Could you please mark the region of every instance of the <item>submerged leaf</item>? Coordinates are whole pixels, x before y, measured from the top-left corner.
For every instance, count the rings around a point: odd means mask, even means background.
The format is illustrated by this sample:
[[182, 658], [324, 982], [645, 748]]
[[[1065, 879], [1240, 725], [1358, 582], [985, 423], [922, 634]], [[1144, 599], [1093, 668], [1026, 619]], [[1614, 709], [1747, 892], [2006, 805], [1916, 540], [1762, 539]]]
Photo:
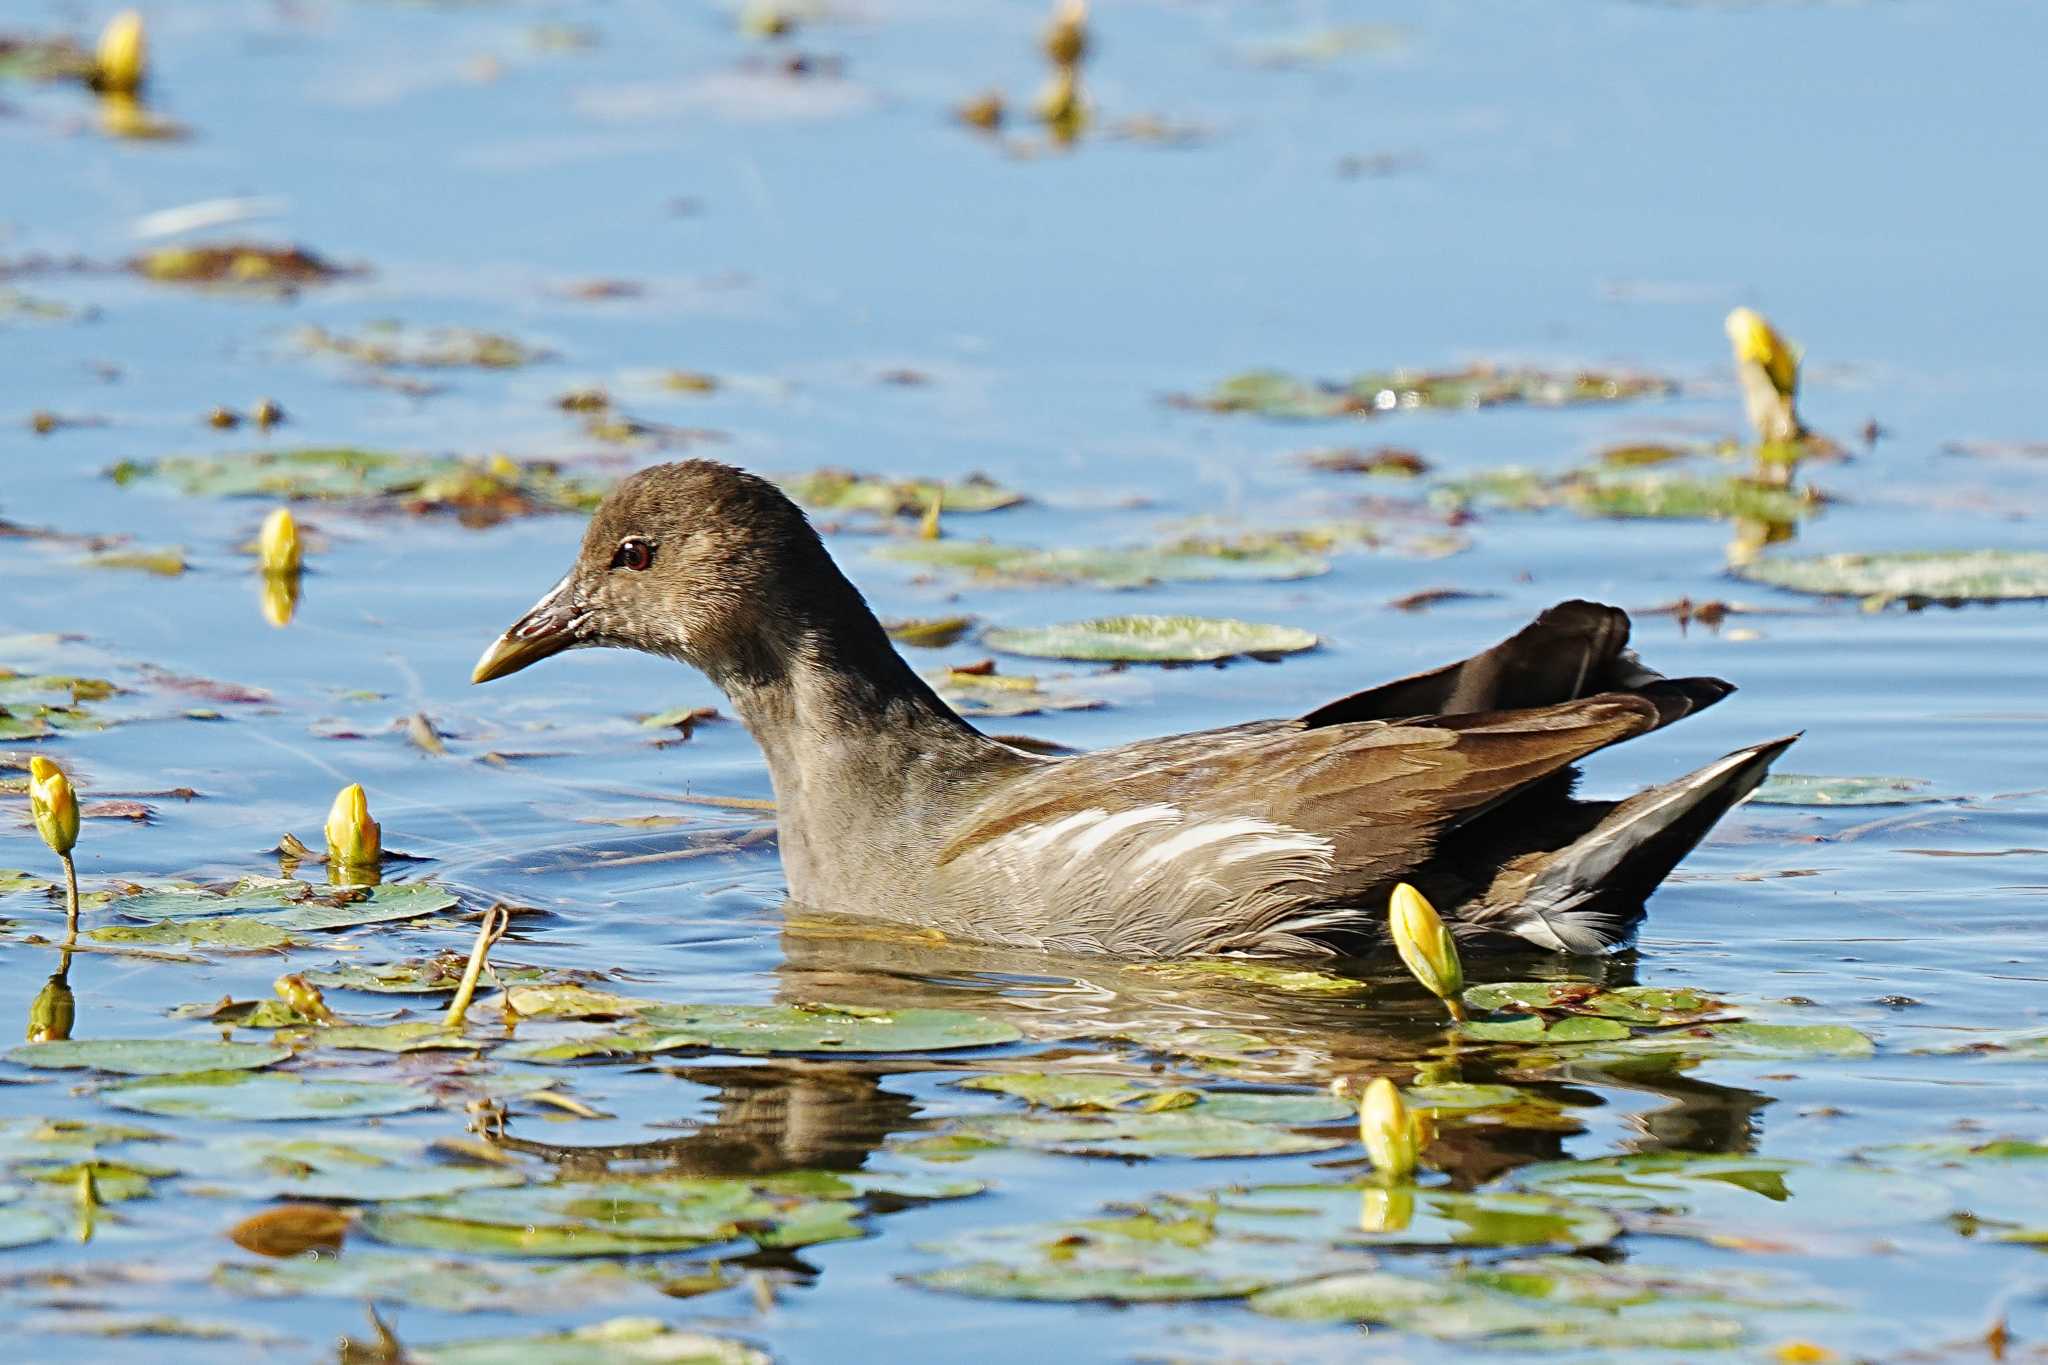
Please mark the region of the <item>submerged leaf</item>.
[[1748, 799], [1753, 804], [1797, 806], [1859, 806], [1920, 804], [1944, 799], [1926, 790], [1931, 783], [1921, 778], [1872, 776], [1830, 776], [1772, 772]]

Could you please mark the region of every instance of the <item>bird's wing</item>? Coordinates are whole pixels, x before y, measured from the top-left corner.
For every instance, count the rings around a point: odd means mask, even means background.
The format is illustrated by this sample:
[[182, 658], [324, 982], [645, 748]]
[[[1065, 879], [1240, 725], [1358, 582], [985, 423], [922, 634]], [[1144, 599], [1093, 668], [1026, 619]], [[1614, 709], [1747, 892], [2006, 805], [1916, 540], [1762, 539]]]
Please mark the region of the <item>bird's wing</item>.
[[1443, 832], [1603, 746], [1656, 727], [1660, 714], [1653, 700], [1614, 693], [1551, 708], [1306, 728], [1301, 722], [1267, 722], [1134, 744], [1051, 763], [1021, 784], [1008, 784], [977, 807], [939, 853], [940, 877], [979, 889], [977, 923], [993, 937], [1047, 947], [1169, 954], [1314, 951], [1318, 933], [1340, 931], [1361, 912], [1335, 902], [1398, 878], [1428, 859]]

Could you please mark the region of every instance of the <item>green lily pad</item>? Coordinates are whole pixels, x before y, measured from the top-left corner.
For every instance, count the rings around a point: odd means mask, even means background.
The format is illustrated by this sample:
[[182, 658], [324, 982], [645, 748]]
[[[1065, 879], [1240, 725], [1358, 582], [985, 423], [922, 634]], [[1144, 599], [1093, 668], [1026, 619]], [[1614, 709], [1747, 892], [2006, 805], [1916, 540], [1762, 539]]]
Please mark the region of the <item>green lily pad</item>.
[[1206, 1195], [1171, 1196], [1168, 1201], [1213, 1222], [1218, 1231], [1238, 1236], [1352, 1246], [1368, 1245], [1505, 1247], [1538, 1246], [1573, 1248], [1605, 1245], [1621, 1234], [1619, 1221], [1589, 1198], [1582, 1202], [1552, 1195], [1483, 1190], [1467, 1194], [1439, 1188], [1389, 1190], [1374, 1183], [1332, 1185], [1284, 1184], [1225, 1190]]
[[311, 448], [226, 456], [184, 456], [119, 463], [107, 472], [120, 485], [162, 481], [191, 496], [252, 497], [362, 502], [414, 513], [454, 513], [469, 522], [483, 523], [549, 511], [590, 511], [609, 487], [610, 479], [572, 473], [552, 462], [515, 462], [499, 456], [487, 461], [345, 448]]
[[1954, 550], [1832, 554], [1804, 557], [1762, 557], [1733, 571], [1748, 581], [1813, 595], [1862, 597], [1867, 599], [1958, 603], [2048, 600], [2048, 551]]
[[[310, 983], [324, 989], [342, 989], [378, 994], [431, 995], [452, 993], [458, 986], [467, 964], [467, 954], [450, 951], [428, 957], [378, 964], [343, 964], [304, 973]], [[552, 975], [548, 969], [492, 960], [479, 983], [486, 988], [546, 982]]]
[[253, 917], [223, 916], [184, 920], [171, 920], [139, 925], [107, 925], [88, 930], [86, 936], [96, 942], [144, 946], [171, 945], [246, 951], [265, 951], [300, 945], [301, 940], [274, 925]]
[[344, 1139], [229, 1137], [149, 1152], [175, 1164], [187, 1177], [213, 1178], [237, 1198], [365, 1202], [430, 1199], [477, 1189], [522, 1185], [527, 1177], [518, 1169], [504, 1166], [456, 1164], [440, 1161], [428, 1144], [413, 1139], [355, 1131]]
[[1333, 1150], [1351, 1142], [1348, 1134], [1300, 1134], [1280, 1125], [1292, 1121], [1291, 1117], [1272, 1122], [1204, 1115], [1199, 1107], [1147, 1113], [1120, 1110], [1097, 1115], [999, 1116], [967, 1120], [962, 1129], [971, 1135], [1021, 1147], [1082, 1156], [1217, 1158], [1295, 1154]]
[[30, 1209], [0, 1207], [0, 1249], [30, 1246], [51, 1239], [61, 1231], [59, 1224], [45, 1213]]
[[1653, 1151], [1571, 1162], [1542, 1163], [1516, 1170], [1508, 1179], [1518, 1188], [1654, 1218], [1656, 1232], [1712, 1239], [1724, 1232], [1738, 1236], [1809, 1235], [1822, 1228], [1831, 1234], [1852, 1229], [1907, 1226], [1948, 1212], [1948, 1196], [1931, 1180], [1900, 1179], [1898, 1173], [1874, 1166], [1812, 1164], [1751, 1156]]
[[32, 894], [49, 892], [55, 888], [55, 883], [20, 870], [10, 869], [0, 869], [0, 895], [20, 893]]
[[1517, 403], [1551, 406], [1603, 403], [1666, 395], [1676, 390], [1672, 382], [1650, 375], [1475, 365], [1460, 370], [1431, 372], [1399, 370], [1367, 373], [1342, 383], [1306, 381], [1279, 371], [1253, 370], [1223, 379], [1206, 394], [1181, 401], [1186, 405], [1216, 412], [1249, 413], [1272, 419], [1311, 420], [1417, 408], [1475, 408]]
[[1720, 1000], [1694, 989], [1635, 986], [1607, 989], [1566, 982], [1510, 982], [1473, 986], [1462, 995], [1467, 1006], [1480, 1011], [1527, 1011], [1588, 1016], [1641, 1024], [1675, 1024], [1691, 1022], [1725, 1008]]
[[1033, 715], [1049, 711], [1099, 709], [1104, 703], [1099, 698], [1044, 686], [1039, 678], [1031, 676], [949, 670], [928, 677], [938, 695], [964, 717], [1013, 717]]
[[110, 680], [72, 675], [41, 674], [27, 675], [0, 666], [0, 702], [43, 701], [66, 705], [103, 700], [115, 695], [120, 689]]
[[15, 1167], [13, 1173], [20, 1178], [73, 1191], [83, 1177], [90, 1173], [96, 1198], [105, 1203], [118, 1203], [149, 1196], [154, 1180], [177, 1174], [172, 1168], [109, 1160], [88, 1160], [61, 1164], [30, 1164]]
[[12, 741], [44, 738], [57, 731], [83, 731], [104, 729], [107, 723], [82, 708], [35, 703], [15, 703], [11, 705], [0, 705], [0, 740]]
[[1546, 1020], [1536, 1016], [1522, 1016], [1512, 1018], [1468, 1021], [1459, 1026], [1459, 1032], [1466, 1037], [1487, 1042], [1518, 1043], [1578, 1044], [1626, 1040], [1635, 1036], [1626, 1025], [1612, 1019], [1572, 1016], [1554, 1020]]
[[1101, 662], [1200, 662], [1221, 660], [1241, 655], [1268, 656], [1299, 652], [1316, 647], [1319, 637], [1301, 629], [1228, 619], [1185, 616], [1121, 616], [1036, 628], [991, 628], [981, 638], [990, 648], [1017, 655]]
[[1235, 580], [1282, 581], [1312, 578], [1328, 571], [1327, 561], [1298, 551], [1277, 540], [1233, 542], [1190, 538], [1157, 547], [1121, 549], [1043, 549], [951, 540], [904, 542], [881, 547], [874, 553], [882, 559], [969, 574], [980, 582], [1010, 586], [1082, 583], [1108, 588], [1136, 588], [1158, 583]]
[[935, 497], [942, 499], [942, 514], [989, 512], [1023, 503], [1024, 496], [979, 475], [956, 481], [894, 480], [837, 469], [827, 469], [777, 480], [784, 492], [807, 507], [829, 510], [909, 515], [925, 513]]
[[498, 1050], [499, 1058], [537, 1062], [560, 1062], [588, 1056], [631, 1055], [695, 1048], [744, 1053], [894, 1054], [989, 1046], [1018, 1041], [1022, 1035], [1012, 1024], [960, 1011], [915, 1008], [886, 1011], [839, 1006], [706, 1005], [688, 1006], [644, 1002], [633, 1024], [615, 1031], [558, 1041], [523, 1042]]
[[154, 1142], [164, 1138], [165, 1134], [143, 1127], [64, 1118], [21, 1117], [0, 1119], [0, 1160], [85, 1158], [93, 1156], [102, 1147], [131, 1142]]
[[1193, 1109], [1202, 1118], [1307, 1126], [1349, 1118], [1352, 1106], [1325, 1093], [1293, 1093], [1195, 1089], [1102, 1074], [1043, 1072], [1011, 1072], [980, 1075], [957, 1082], [960, 1088], [995, 1092], [1021, 1099], [1035, 1107], [1067, 1111], [1153, 1113]]
[[357, 890], [332, 899], [317, 894], [285, 911], [262, 914], [262, 921], [287, 930], [334, 930], [417, 918], [456, 907], [459, 899], [441, 888], [427, 883], [384, 883], [368, 889], [367, 895]]
[[7, 1053], [5, 1059], [18, 1065], [50, 1069], [91, 1069], [135, 1076], [160, 1076], [200, 1071], [231, 1072], [264, 1067], [290, 1057], [289, 1049], [248, 1043], [170, 1039], [77, 1039], [26, 1044]]
[[1921, 778], [1872, 776], [1832, 776], [1772, 772], [1748, 799], [1753, 804], [1796, 806], [1860, 806], [1917, 804], [1939, 801], [1944, 798], [1927, 790], [1931, 783]]
[[[107, 909], [124, 918], [179, 927], [186, 937], [229, 943], [232, 936], [219, 933], [220, 924], [241, 917], [277, 932], [332, 930], [420, 917], [454, 907], [458, 902], [455, 896], [429, 883], [385, 883], [372, 888], [331, 888], [283, 878], [247, 878], [222, 891], [175, 882], [108, 901]], [[231, 946], [277, 946], [286, 940], [254, 935], [246, 942]], [[163, 941], [126, 936], [122, 941]]]
[[303, 326], [293, 333], [293, 343], [310, 352], [335, 355], [377, 368], [517, 368], [551, 358], [551, 352], [509, 336], [462, 327], [415, 328], [391, 321], [371, 322], [355, 333], [332, 332], [317, 326]]
[[485, 1044], [465, 1037], [438, 1020], [420, 1020], [377, 1025], [344, 1025], [297, 1028], [285, 1039], [296, 1047], [402, 1053], [438, 1050], [478, 1052]]
[[560, 1258], [651, 1254], [695, 1249], [730, 1239], [721, 1237], [627, 1233], [583, 1224], [525, 1226], [475, 1221], [397, 1208], [367, 1215], [358, 1226], [364, 1235], [387, 1244], [463, 1254]]
[[266, 291], [288, 291], [307, 284], [324, 283], [352, 273], [305, 249], [248, 242], [228, 242], [162, 246], [145, 252], [126, 263], [133, 272], [155, 282]]
[[258, 1299], [314, 1297], [401, 1304], [445, 1312], [561, 1312], [585, 1310], [594, 1304], [652, 1295], [675, 1276], [662, 1267], [597, 1260], [549, 1264], [494, 1264], [399, 1252], [350, 1248], [345, 1256], [301, 1257], [221, 1266], [213, 1275], [214, 1286], [228, 1293]]
[[404, 1084], [351, 1080], [317, 1080], [290, 1073], [239, 1071], [215, 1071], [123, 1082], [101, 1091], [102, 1100], [118, 1109], [164, 1116], [259, 1120], [365, 1117], [397, 1114], [434, 1106], [432, 1096]]
[[479, 1339], [433, 1346], [407, 1346], [407, 1357], [424, 1365], [616, 1365], [620, 1362], [662, 1362], [666, 1365], [773, 1365], [768, 1354], [731, 1339], [675, 1328], [656, 1318], [617, 1318], [564, 1332], [532, 1336]]

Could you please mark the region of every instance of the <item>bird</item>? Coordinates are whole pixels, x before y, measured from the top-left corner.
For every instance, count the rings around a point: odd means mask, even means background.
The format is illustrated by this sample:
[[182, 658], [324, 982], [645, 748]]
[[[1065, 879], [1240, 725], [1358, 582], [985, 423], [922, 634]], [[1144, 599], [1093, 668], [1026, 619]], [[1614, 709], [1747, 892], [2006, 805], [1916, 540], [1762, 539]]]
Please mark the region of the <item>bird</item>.
[[481, 655], [471, 681], [497, 680], [569, 649], [632, 649], [690, 665], [721, 689], [764, 753], [774, 790], [780, 855], [791, 901], [800, 907], [935, 930], [949, 938], [1055, 952], [1132, 957], [1330, 958], [1363, 955], [1385, 940], [1388, 894], [1406, 881], [1436, 904], [1461, 945], [1602, 954], [1632, 943], [1649, 895], [1731, 807], [1751, 792], [1797, 734], [1753, 745], [1618, 802], [1574, 799], [1579, 760], [1716, 704], [1735, 689], [1716, 677], [1665, 677], [1638, 661], [1625, 610], [1580, 599], [1555, 604], [1511, 637], [1467, 659], [1349, 695], [1310, 712], [1053, 756], [985, 735], [948, 706], [905, 660], [801, 510], [771, 481], [716, 461], [688, 460], [645, 468], [619, 481], [592, 514], [573, 567]]

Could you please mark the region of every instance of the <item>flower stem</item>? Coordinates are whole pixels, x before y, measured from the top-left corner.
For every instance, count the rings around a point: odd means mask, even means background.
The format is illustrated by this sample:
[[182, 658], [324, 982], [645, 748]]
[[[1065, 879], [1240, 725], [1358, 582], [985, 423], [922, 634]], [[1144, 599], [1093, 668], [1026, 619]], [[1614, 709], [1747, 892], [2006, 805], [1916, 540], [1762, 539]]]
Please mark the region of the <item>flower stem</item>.
[[510, 929], [510, 911], [495, 903], [484, 914], [477, 938], [463, 976], [444, 1019], [445, 1027], [459, 1030], [463, 1025], [491, 948]]
[[73, 857], [69, 853], [59, 855], [66, 877], [67, 903], [67, 930], [65, 944], [67, 948], [76, 940], [80, 910], [80, 895]]

